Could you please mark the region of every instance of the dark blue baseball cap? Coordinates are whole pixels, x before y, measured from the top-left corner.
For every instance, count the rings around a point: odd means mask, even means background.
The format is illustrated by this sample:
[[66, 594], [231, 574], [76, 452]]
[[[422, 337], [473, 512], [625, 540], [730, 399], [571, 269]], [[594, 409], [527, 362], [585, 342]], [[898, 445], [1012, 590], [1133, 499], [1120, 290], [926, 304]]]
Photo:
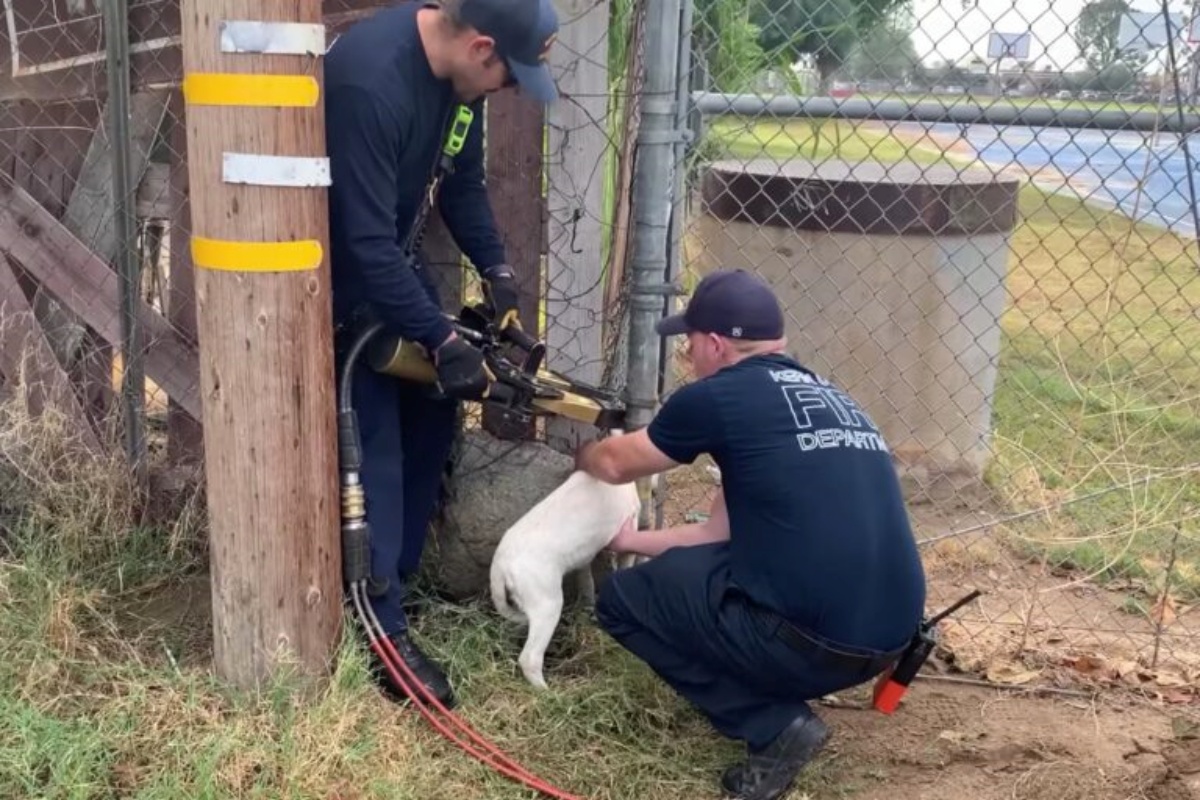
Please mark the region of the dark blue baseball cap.
[[720, 269], [705, 276], [698, 284], [684, 312], [661, 319], [655, 327], [660, 336], [682, 335], [692, 332], [710, 333], [733, 339], [746, 340], [775, 340], [783, 337], [785, 324], [781, 307], [771, 288], [759, 277], [743, 269]]
[[512, 76], [523, 93], [546, 105], [556, 100], [558, 93], [547, 63], [549, 51], [559, 32], [559, 19], [552, 0], [460, 0], [458, 10], [460, 20], [493, 39], [498, 53], [503, 57]]

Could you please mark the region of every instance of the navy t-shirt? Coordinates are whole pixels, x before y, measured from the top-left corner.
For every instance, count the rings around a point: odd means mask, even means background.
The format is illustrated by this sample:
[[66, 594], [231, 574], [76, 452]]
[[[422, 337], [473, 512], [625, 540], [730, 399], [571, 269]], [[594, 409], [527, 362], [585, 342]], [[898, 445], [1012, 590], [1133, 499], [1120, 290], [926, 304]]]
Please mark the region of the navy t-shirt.
[[672, 460], [688, 464], [708, 452], [720, 469], [730, 521], [731, 580], [752, 598], [806, 630], [847, 645], [888, 649], [904, 644], [918, 626], [926, 599], [924, 574], [889, 451], [876, 425], [848, 394], [785, 355], [771, 354], [747, 358], [704, 379], [681, 387], [670, 396], [648, 428], [649, 439]]

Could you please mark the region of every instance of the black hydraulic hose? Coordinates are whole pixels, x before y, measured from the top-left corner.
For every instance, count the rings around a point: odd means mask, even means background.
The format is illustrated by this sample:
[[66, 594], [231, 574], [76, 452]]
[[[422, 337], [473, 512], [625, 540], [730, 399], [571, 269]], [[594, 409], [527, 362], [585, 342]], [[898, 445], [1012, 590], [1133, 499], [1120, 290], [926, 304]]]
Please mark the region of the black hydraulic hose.
[[370, 341], [385, 325], [381, 322], [373, 322], [365, 327], [354, 340], [347, 355], [340, 375], [338, 408], [339, 414], [353, 413], [351, 386], [353, 370], [361, 353]]
[[[353, 374], [359, 359], [370, 342], [384, 327], [384, 322], [374, 321], [364, 325], [354, 338], [348, 349], [338, 378], [337, 395], [337, 430], [339, 458], [343, 574], [345, 583], [350, 586], [361, 585], [369, 588], [370, 595], [378, 596], [387, 589], [388, 578], [370, 576], [370, 526], [366, 516], [366, 499], [361, 480], [362, 450], [357, 417], [354, 407], [352, 386]], [[490, 398], [495, 403], [509, 403], [516, 398], [516, 391], [500, 382], [492, 384]], [[454, 329], [465, 338], [483, 341], [484, 335], [456, 324]]]
[[[369, 595], [379, 596], [386, 589], [387, 580], [371, 576], [370, 531], [365, 511], [365, 495], [360, 476], [361, 450], [356, 414], [353, 407], [352, 379], [357, 360], [370, 341], [384, 326], [381, 322], [367, 324], [353, 341], [339, 375], [338, 396], [338, 431], [341, 485], [341, 516], [343, 575], [347, 590], [347, 598], [367, 636], [370, 647], [375, 652], [391, 681], [399, 686], [436, 730], [468, 753], [505, 776], [556, 800], [580, 800], [545, 782], [526, 770], [473, 730], [441, 703], [419, 679], [396, 651], [370, 605]], [[431, 705], [471, 740], [465, 741], [440, 719], [427, 705]]]
[[373, 579], [371, 575], [370, 530], [366, 517], [365, 494], [361, 481], [362, 450], [356, 414], [353, 405], [352, 381], [353, 371], [362, 352], [370, 341], [384, 326], [380, 321], [369, 324], [356, 336], [343, 364], [338, 389], [338, 422], [337, 427], [339, 458], [343, 576], [346, 585], [370, 587], [369, 591], [377, 596], [387, 589], [387, 579]]

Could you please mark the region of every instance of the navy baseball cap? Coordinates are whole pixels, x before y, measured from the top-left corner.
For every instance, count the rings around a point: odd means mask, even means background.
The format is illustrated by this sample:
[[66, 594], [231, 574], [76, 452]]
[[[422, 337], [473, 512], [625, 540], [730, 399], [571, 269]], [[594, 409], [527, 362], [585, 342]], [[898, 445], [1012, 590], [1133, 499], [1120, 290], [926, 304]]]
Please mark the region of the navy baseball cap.
[[721, 269], [706, 275], [698, 284], [684, 312], [660, 319], [655, 328], [661, 336], [673, 336], [696, 332], [711, 333], [733, 339], [748, 340], [775, 340], [783, 337], [785, 324], [780, 304], [770, 287], [756, 275], [742, 269]]
[[504, 58], [511, 75], [523, 93], [544, 104], [557, 100], [558, 93], [547, 63], [549, 51], [559, 32], [559, 19], [552, 0], [461, 0], [457, 14], [461, 20], [495, 41], [496, 50]]

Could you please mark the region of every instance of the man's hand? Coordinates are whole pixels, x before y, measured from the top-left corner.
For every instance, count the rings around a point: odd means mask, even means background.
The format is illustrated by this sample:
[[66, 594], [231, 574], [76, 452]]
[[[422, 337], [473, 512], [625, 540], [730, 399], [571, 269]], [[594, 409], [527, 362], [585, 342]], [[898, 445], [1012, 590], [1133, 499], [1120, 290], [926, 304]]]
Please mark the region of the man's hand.
[[673, 548], [705, 545], [729, 540], [731, 535], [728, 514], [724, 499], [723, 490], [719, 490], [713, 500], [709, 518], [704, 521], [656, 530], [637, 531], [637, 516], [633, 517], [624, 524], [606, 549], [618, 554], [630, 553], [651, 558], [656, 557]]
[[575, 453], [575, 470], [589, 472], [588, 453], [599, 445], [596, 440], [581, 442], [578, 446]]
[[633, 432], [613, 436], [600, 440], [581, 443], [575, 451], [575, 465], [577, 470], [583, 471], [602, 481], [612, 484], [620, 484], [674, 469], [678, 464], [663, 453], [650, 441], [646, 427]]
[[638, 540], [640, 536], [638, 529], [638, 515], [632, 515], [621, 527], [606, 549], [618, 555], [637, 552]]
[[445, 395], [459, 399], [478, 400], [486, 396], [494, 377], [486, 367], [482, 352], [454, 334], [434, 351], [434, 361], [441, 390]]
[[511, 324], [520, 329], [519, 311], [520, 291], [513, 273], [506, 265], [501, 265], [489, 271], [484, 280], [484, 288], [487, 300], [493, 310], [495, 324], [502, 331]]

